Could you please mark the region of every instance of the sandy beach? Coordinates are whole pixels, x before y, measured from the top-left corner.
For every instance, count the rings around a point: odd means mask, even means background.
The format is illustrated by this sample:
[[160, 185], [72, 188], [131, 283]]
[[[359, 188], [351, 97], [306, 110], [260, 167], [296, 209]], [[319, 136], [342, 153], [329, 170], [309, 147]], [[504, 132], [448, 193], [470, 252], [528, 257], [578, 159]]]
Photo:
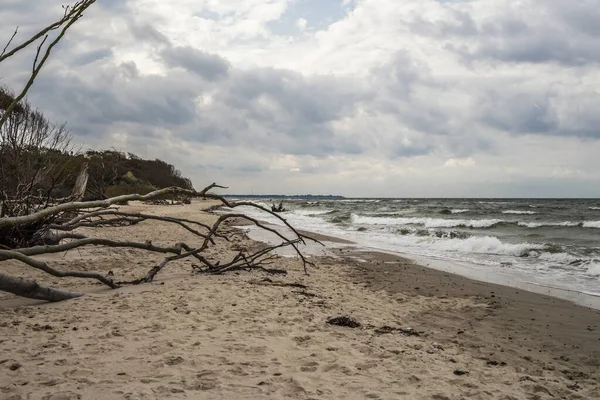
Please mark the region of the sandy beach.
[[[0, 268], [7, 273], [33, 279], [55, 287], [86, 292], [85, 297], [51, 304], [0, 294], [0, 398], [5, 399], [298, 399], [596, 399], [600, 398], [600, 312], [551, 297], [469, 279], [423, 267], [393, 255], [355, 252], [349, 248], [335, 251], [331, 256], [312, 258], [315, 265], [306, 276], [297, 258], [281, 257], [274, 266], [288, 270], [287, 276], [240, 272], [218, 276], [193, 274], [191, 259], [171, 263], [154, 283], [111, 290], [86, 280], [52, 278], [15, 262], [3, 262]], [[137, 279], [163, 257], [129, 249], [88, 248], [42, 258], [58, 268], [113, 273], [120, 279]], [[164, 244], [186, 241], [193, 243], [197, 238], [178, 226], [148, 221], [129, 227], [81, 230], [99, 237], [122, 238]], [[198, 201], [186, 206], [163, 206], [136, 204], [122, 207], [128, 211], [177, 216], [209, 223], [218, 216], [201, 211], [215, 203]], [[260, 245], [239, 234], [233, 243], [219, 241], [208, 253], [224, 260], [235, 255], [235, 249]], [[329, 317], [349, 316], [361, 324], [354, 328], [327, 324]], [[307, 288], [283, 285], [300, 284]]]

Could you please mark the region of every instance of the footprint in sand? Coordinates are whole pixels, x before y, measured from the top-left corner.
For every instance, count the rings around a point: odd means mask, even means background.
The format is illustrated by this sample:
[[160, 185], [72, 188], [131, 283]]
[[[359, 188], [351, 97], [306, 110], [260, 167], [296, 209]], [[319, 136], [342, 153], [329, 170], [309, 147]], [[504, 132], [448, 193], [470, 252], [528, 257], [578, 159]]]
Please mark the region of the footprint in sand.
[[318, 362], [314, 361], [310, 362], [308, 362], [301, 366], [300, 369], [303, 372], [316, 372], [318, 368], [319, 364]]
[[42, 400], [75, 400], [82, 399], [82, 397], [80, 394], [68, 391], [66, 392], [62, 392], [51, 394], [46, 395], [42, 397]]
[[206, 391], [214, 389], [219, 386], [219, 383], [215, 373], [212, 371], [203, 371], [196, 375], [196, 377], [189, 380], [184, 381], [183, 385], [186, 390], [201, 391]]

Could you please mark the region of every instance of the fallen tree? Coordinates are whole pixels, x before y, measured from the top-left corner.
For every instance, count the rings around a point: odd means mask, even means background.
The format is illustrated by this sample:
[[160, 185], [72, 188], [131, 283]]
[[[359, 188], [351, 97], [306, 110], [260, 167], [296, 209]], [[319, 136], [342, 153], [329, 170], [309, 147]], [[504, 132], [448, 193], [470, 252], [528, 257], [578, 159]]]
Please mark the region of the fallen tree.
[[[51, 233], [55, 240], [53, 244], [0, 248], [0, 261], [15, 260], [56, 277], [75, 277], [95, 280], [111, 288], [134, 284], [149, 283], [172, 261], [188, 258], [194, 258], [194, 270], [200, 273], [213, 274], [222, 274], [229, 271], [257, 269], [268, 272], [280, 272], [267, 268], [276, 259], [272, 252], [280, 247], [292, 246], [301, 261], [305, 272], [311, 264], [298, 248], [298, 244], [305, 244], [307, 240], [319, 242], [297, 231], [285, 219], [268, 209], [252, 202], [231, 202], [219, 195], [209, 192], [216, 187], [224, 188], [214, 183], [199, 191], [175, 187], [158, 190], [145, 195], [132, 194], [96, 201], [68, 202], [47, 207], [29, 215], [0, 218], [0, 230], [9, 228], [18, 230], [19, 226], [28, 226], [37, 221], [47, 221], [37, 228]], [[167, 255], [163, 260], [138, 279], [127, 281], [117, 281], [118, 271], [110, 277], [94, 272], [61, 271], [33, 257], [72, 250], [86, 246], [93, 246], [130, 248]], [[134, 200], [146, 201], [159, 198], [177, 197], [182, 195], [197, 198], [219, 200], [223, 206], [233, 209], [243, 206], [256, 208], [279, 219], [287, 227], [288, 235], [244, 214], [233, 212], [221, 215], [211, 226], [189, 219], [125, 212], [113, 207], [117, 204]], [[179, 225], [200, 239], [197, 244], [178, 242], [166, 247], [153, 245], [150, 239], [144, 242], [124, 241], [90, 237], [72, 232], [78, 228], [110, 226], [117, 227], [140, 223], [147, 220], [152, 220]], [[218, 240], [230, 241], [231, 233], [220, 232], [223, 222], [232, 219], [242, 219], [279, 237], [282, 243], [250, 251], [246, 250], [240, 251], [229, 261], [222, 263], [206, 255], [206, 250]], [[82, 294], [43, 287], [33, 282], [0, 273], [0, 289], [20, 296], [51, 301], [57, 301], [81, 296]]]

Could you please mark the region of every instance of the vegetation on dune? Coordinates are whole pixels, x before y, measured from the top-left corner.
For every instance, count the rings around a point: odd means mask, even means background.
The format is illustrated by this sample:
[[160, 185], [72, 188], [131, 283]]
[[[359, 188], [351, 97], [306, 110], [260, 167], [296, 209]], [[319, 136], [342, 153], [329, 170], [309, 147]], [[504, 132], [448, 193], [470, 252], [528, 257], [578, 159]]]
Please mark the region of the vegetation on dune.
[[[136, 193], [145, 194], [157, 189], [173, 186], [189, 189], [193, 189], [191, 181], [183, 176], [174, 166], [158, 159], [152, 160], [145, 160], [133, 154], [114, 150], [99, 150], [77, 151], [72, 144], [71, 135], [64, 125], [60, 126], [53, 125], [40, 111], [33, 108], [26, 100], [21, 100], [0, 128], [0, 195], [2, 199], [36, 197], [47, 194], [55, 198], [61, 198], [69, 195], [77, 177], [84, 165], [88, 166], [88, 185], [83, 199], [90, 200], [106, 198], [118, 195]], [[0, 111], [5, 111], [13, 95], [7, 88], [0, 88]], [[5, 203], [4, 215], [13, 215], [18, 212]]]

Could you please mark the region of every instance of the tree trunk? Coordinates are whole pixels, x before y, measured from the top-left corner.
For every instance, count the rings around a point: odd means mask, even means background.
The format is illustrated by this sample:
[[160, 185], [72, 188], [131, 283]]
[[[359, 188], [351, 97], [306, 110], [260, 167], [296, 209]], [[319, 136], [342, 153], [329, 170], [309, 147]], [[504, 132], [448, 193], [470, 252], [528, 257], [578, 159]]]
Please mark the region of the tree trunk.
[[74, 298], [83, 296], [83, 293], [72, 292], [68, 292], [42, 286], [35, 282], [2, 274], [0, 274], [0, 291], [9, 292], [19, 296], [24, 297], [55, 302]]

